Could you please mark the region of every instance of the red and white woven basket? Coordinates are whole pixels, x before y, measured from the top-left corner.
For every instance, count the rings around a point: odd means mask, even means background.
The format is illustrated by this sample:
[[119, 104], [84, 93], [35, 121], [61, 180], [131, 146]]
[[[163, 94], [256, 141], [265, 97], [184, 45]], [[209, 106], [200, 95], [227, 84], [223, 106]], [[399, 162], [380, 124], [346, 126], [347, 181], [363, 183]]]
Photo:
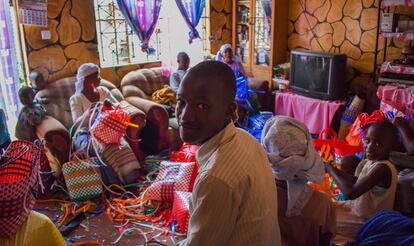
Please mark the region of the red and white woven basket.
[[18, 140], [12, 142], [3, 155], [0, 162], [0, 237], [7, 238], [13, 236], [20, 226], [24, 223], [31, 211], [35, 203], [34, 193], [38, 191], [39, 189], [37, 184], [41, 158], [41, 147], [39, 147], [30, 142]]

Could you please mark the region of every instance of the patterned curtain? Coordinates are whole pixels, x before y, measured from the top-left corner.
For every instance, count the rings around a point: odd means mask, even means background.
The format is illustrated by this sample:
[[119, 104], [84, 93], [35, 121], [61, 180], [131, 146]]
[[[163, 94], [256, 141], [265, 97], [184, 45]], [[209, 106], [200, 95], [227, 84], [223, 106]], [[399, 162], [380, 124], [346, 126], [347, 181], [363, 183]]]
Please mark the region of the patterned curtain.
[[4, 108], [9, 127], [10, 133], [13, 134], [14, 130], [14, 124], [16, 123], [20, 109], [20, 103], [18, 97], [18, 91], [20, 87], [19, 74], [19, 67], [20, 65], [17, 59], [17, 53], [15, 48], [16, 46], [14, 38], [12, 15], [11, 7], [9, 5], [9, 0], [0, 0], [0, 108]]
[[190, 28], [189, 37], [189, 43], [192, 43], [193, 39], [200, 38], [199, 34], [196, 28], [202, 16], [205, 4], [205, 0], [176, 0], [177, 5], [189, 28]]
[[150, 38], [154, 31], [157, 23], [160, 11], [161, 5], [162, 0], [117, 0], [118, 7], [125, 18], [127, 22], [132, 29], [138, 36], [141, 41], [141, 47], [143, 51], [148, 53], [152, 53], [153, 49], [149, 47], [149, 42]]

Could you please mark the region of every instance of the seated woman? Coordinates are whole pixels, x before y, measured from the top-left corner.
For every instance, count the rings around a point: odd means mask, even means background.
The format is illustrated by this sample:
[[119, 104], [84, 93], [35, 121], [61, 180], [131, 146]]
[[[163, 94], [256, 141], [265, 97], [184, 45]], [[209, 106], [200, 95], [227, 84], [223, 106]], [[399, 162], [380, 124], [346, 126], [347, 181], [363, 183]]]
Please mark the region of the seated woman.
[[348, 201], [336, 203], [337, 221], [337, 236], [334, 241], [337, 243], [343, 243], [347, 241], [353, 241], [358, 231], [367, 219], [379, 211], [385, 209], [393, 209], [397, 183], [397, 171], [394, 165], [388, 160], [390, 153], [397, 144], [398, 138], [398, 130], [392, 123], [384, 121], [371, 125], [366, 136], [363, 140], [365, 158], [359, 163], [354, 175], [351, 175], [328, 164], [326, 167], [341, 191], [347, 197]]
[[292, 118], [283, 116], [275, 116], [267, 121], [262, 134], [262, 145], [266, 151], [276, 179], [278, 198], [278, 212], [281, 235], [283, 245], [293, 246], [302, 245], [330, 245], [331, 240], [335, 234], [336, 224], [335, 211], [333, 205], [325, 194], [311, 189], [307, 183], [310, 181], [315, 182], [321, 182], [324, 175], [323, 165], [323, 161], [313, 147], [311, 135], [305, 125]]
[[[232, 48], [230, 44], [224, 44], [217, 53], [216, 60], [224, 63], [228, 65], [232, 69], [234, 74], [236, 78], [237, 88], [236, 95], [238, 107], [238, 113], [240, 116], [240, 120], [246, 119], [245, 115], [254, 115], [259, 113], [260, 105], [257, 94], [255, 93], [251, 93], [248, 88], [247, 75], [241, 63], [241, 59], [236, 55], [233, 54]], [[240, 110], [243, 108], [245, 110]], [[241, 78], [245, 77], [246, 79]], [[241, 99], [238, 97], [242, 97]]]
[[232, 68], [233, 71], [236, 77], [236, 78], [242, 76], [247, 76], [241, 63], [241, 59], [236, 55], [233, 55], [232, 46], [229, 44], [223, 44], [217, 53], [216, 58], [217, 61], [220, 61], [225, 63]]
[[[70, 104], [74, 126], [76, 132], [74, 136], [76, 149], [82, 151], [87, 155], [97, 155], [111, 166], [117, 174], [119, 179], [125, 183], [131, 183], [143, 178], [143, 174], [140, 165], [127, 141], [123, 137], [121, 140], [121, 145], [117, 146], [113, 144], [104, 145], [96, 142], [92, 146], [99, 147], [90, 152], [86, 151], [90, 145], [91, 137], [89, 129], [89, 121], [96, 102], [107, 100], [116, 105], [118, 102], [106, 87], [100, 86], [100, 70], [97, 65], [90, 63], [86, 63], [79, 67], [77, 75], [77, 80], [75, 84], [76, 90], [75, 94], [70, 99]], [[110, 174], [103, 176], [107, 178], [106, 183], [117, 183], [118, 181], [113, 179]], [[122, 159], [116, 158], [117, 154], [122, 153]], [[109, 171], [106, 167], [103, 170]]]

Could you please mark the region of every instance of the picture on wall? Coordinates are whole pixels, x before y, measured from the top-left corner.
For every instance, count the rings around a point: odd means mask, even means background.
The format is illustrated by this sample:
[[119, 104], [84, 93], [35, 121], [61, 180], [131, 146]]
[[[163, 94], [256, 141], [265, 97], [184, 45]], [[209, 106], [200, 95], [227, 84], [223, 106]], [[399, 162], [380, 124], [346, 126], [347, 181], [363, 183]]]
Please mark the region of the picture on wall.
[[19, 20], [21, 24], [29, 25], [46, 26], [47, 26], [47, 0], [19, 0], [18, 2], [18, 6]]

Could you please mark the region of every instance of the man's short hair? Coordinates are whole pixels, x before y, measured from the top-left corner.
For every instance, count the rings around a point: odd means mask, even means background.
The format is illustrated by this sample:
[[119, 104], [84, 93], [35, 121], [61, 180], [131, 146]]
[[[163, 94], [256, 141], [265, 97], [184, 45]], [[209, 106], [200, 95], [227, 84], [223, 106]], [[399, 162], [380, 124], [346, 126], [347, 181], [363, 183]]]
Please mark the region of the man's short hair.
[[222, 83], [223, 88], [225, 93], [225, 99], [230, 102], [234, 102], [235, 98], [236, 90], [236, 79], [234, 74], [232, 70], [229, 66], [224, 63], [217, 61], [203, 61], [195, 66], [189, 70], [188, 75], [199, 76], [203, 79], [209, 80], [209, 81], [218, 83]]
[[184, 59], [188, 59], [189, 61], [189, 57], [187, 53], [185, 52], [179, 52], [177, 55], [177, 60]]

